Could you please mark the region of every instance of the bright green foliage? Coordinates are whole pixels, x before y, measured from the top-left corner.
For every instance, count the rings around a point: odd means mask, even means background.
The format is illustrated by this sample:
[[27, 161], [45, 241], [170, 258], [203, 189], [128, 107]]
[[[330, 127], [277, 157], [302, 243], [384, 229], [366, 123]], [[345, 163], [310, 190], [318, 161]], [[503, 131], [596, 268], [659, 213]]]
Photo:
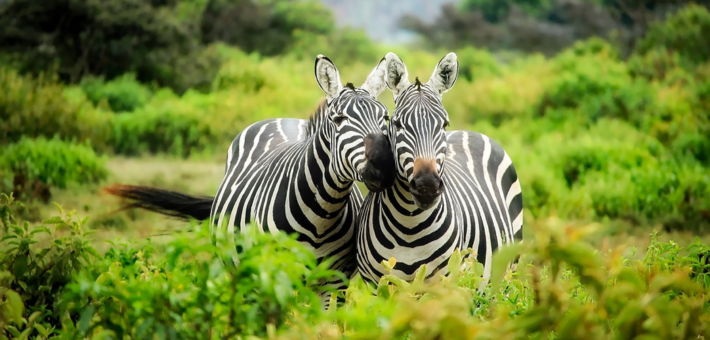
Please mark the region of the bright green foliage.
[[456, 51], [459, 63], [459, 78], [470, 81], [474, 81], [480, 78], [502, 76], [502, 67], [492, 54], [484, 50], [480, 50], [469, 47], [466, 47]]
[[163, 99], [157, 99], [148, 106], [129, 113], [114, 116], [111, 122], [111, 134], [109, 142], [115, 153], [126, 155], [135, 155], [147, 152], [154, 153], [163, 152], [182, 157], [186, 157], [197, 149], [203, 149], [216, 142], [214, 129], [204, 117], [212, 104], [210, 98], [200, 97], [194, 106], [188, 106], [176, 100], [171, 100], [172, 96], [167, 96]]
[[20, 223], [12, 217], [10, 206], [15, 204], [11, 198], [3, 194], [0, 198], [0, 211], [3, 211], [3, 222], [0, 245], [2, 251], [0, 257], [0, 290], [7, 298], [6, 303], [0, 302], [0, 309], [6, 309], [0, 317], [0, 339], [47, 339], [49, 335], [57, 331], [62, 313], [62, 295], [67, 284], [73, 281], [75, 276], [81, 269], [91, 265], [100, 256], [85, 237], [92, 234], [84, 229], [85, 220], [79, 220], [70, 213], [64, 213], [59, 207], [59, 215], [43, 221], [42, 225], [30, 227], [28, 222]]
[[16, 185], [20, 188], [12, 188], [21, 192], [32, 189], [37, 182], [51, 187], [64, 188], [70, 185], [96, 183], [106, 178], [108, 174], [105, 164], [105, 158], [97, 156], [94, 150], [89, 146], [81, 144], [67, 143], [56, 138], [50, 139], [42, 137], [36, 139], [22, 138], [19, 142], [5, 146], [0, 153], [0, 175], [7, 176], [14, 176]]
[[117, 112], [130, 112], [145, 105], [152, 93], [149, 88], [137, 81], [134, 74], [125, 74], [125, 75], [115, 78], [110, 81], [106, 82], [101, 78], [97, 78], [87, 77], [82, 80], [80, 85], [90, 101], [97, 106], [101, 100], [106, 100], [112, 111]]
[[[240, 265], [235, 268], [228, 257], [232, 251], [215, 249], [209, 241], [208, 228], [198, 228], [193, 235], [179, 237], [167, 245], [164, 254], [157, 256], [149, 248], [137, 249], [125, 244], [115, 246], [108, 253], [105, 261], [97, 262], [90, 272], [81, 276], [76, 283], [69, 285], [65, 298], [71, 302], [67, 308], [81, 312], [82, 318], [76, 323], [65, 320], [65, 335], [73, 337], [88, 335], [113, 334], [119, 338], [127, 335], [134, 339], [153, 339], [154, 335], [175, 339], [201, 339], [211, 333], [215, 336], [231, 338], [237, 335], [264, 335], [285, 326], [285, 322], [292, 319], [294, 313], [304, 317], [317, 317], [320, 313], [317, 294], [309, 287], [336, 274], [327, 270], [326, 264], [317, 265], [315, 256], [294, 240], [282, 234], [276, 237], [255, 232], [244, 232], [235, 242], [239, 250]], [[227, 260], [225, 267], [220, 257]]]
[[64, 89], [54, 76], [43, 75], [32, 77], [26, 77], [19, 75], [16, 71], [0, 66], [0, 145], [19, 141], [23, 137], [36, 137], [43, 136], [50, 137], [57, 135], [64, 139], [91, 140], [93, 144], [99, 146], [103, 143], [106, 133], [106, 119], [89, 107], [83, 101], [69, 101], [64, 94]]
[[[495, 254], [491, 282], [480, 292], [482, 265], [469, 257], [471, 250], [456, 253], [448, 264], [451, 275], [426, 282], [420, 274], [413, 282], [404, 282], [392, 275], [385, 275], [377, 285], [365, 284], [358, 275], [349, 283], [344, 304], [322, 312], [313, 284], [337, 274], [326, 269], [327, 262], [317, 265], [314, 255], [290, 237], [259, 233], [252, 228], [235, 238], [240, 266], [231, 266], [231, 250], [213, 248], [205, 226], [198, 226], [192, 235], [178, 236], [160, 249], [148, 244], [116, 243], [101, 257], [88, 245], [84, 223], [60, 211], [60, 215], [42, 223], [56, 225], [52, 242], [39, 237], [49, 230], [42, 226], [18, 225], [8, 207], [13, 201], [4, 195], [0, 205], [3, 221], [12, 221], [3, 235], [0, 271], [3, 284], [0, 289], [0, 336], [23, 339], [27, 337], [65, 339], [118, 337], [188, 339], [234, 338], [265, 339], [631, 339], [635, 338], [686, 339], [710, 336], [710, 247], [698, 241], [685, 248], [673, 242], [659, 242], [654, 231], [649, 245], [639, 257], [621, 245], [602, 254], [591, 244], [603, 235], [597, 225], [569, 225], [553, 218], [541, 222], [523, 244], [508, 247]], [[522, 255], [514, 273], [506, 268], [517, 255]], [[387, 269], [393, 267], [397, 259], [382, 262]]]

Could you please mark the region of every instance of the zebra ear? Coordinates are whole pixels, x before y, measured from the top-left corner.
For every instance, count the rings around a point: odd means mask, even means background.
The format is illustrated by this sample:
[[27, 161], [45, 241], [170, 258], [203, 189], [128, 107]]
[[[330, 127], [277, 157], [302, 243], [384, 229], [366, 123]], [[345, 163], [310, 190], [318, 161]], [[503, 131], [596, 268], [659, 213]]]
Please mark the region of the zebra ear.
[[384, 57], [386, 74], [385, 75], [385, 81], [388, 88], [392, 91], [395, 98], [406, 88], [410, 85], [408, 78], [408, 74], [406, 66], [400, 58], [394, 52], [390, 52]]
[[325, 94], [328, 102], [337, 97], [342, 89], [343, 87], [341, 83], [339, 73], [336, 66], [330, 59], [320, 53], [316, 58], [315, 63], [315, 76], [318, 84]]
[[451, 89], [454, 85], [457, 79], [459, 71], [459, 65], [457, 60], [457, 56], [453, 51], [444, 56], [440, 61], [436, 67], [428, 83], [431, 87], [441, 95]]
[[384, 90], [386, 85], [385, 82], [386, 71], [385, 66], [385, 58], [383, 58], [373, 70], [369, 75], [364, 83], [361, 88], [371, 94], [376, 99]]

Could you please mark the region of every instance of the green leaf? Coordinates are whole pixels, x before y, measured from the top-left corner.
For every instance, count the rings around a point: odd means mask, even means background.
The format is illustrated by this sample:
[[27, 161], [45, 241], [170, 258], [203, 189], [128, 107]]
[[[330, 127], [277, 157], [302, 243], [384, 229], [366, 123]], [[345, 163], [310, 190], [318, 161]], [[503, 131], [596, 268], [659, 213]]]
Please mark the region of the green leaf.
[[29, 233], [32, 235], [34, 235], [40, 233], [44, 233], [51, 234], [51, 233], [50, 229], [44, 226], [39, 226], [41, 227], [37, 227]]
[[[24, 305], [22, 300], [19, 294], [11, 290], [5, 292], [10, 309], [10, 312], [13, 320], [18, 323], [22, 320], [22, 316], [24, 312]], [[19, 336], [19, 332], [18, 334], [14, 336]]]
[[34, 328], [42, 335], [46, 337], [48, 336], [50, 332], [41, 324], [37, 323], [35, 325], [34, 323]]
[[16, 239], [17, 237], [17, 235], [9, 234], [11, 235], [6, 235], [0, 239], [0, 242], [7, 241], [5, 240], [12, 239]]
[[30, 328], [27, 328], [22, 332], [18, 338], [18, 339], [25, 340], [23, 339], [28, 339], [29, 335], [32, 331], [34, 329]]
[[449, 273], [453, 276], [457, 276], [461, 270], [462, 255], [461, 254], [460, 249], [456, 248], [450, 257], [448, 263], [448, 269]]
[[18, 279], [23, 278], [25, 273], [27, 269], [27, 257], [25, 256], [19, 255], [21, 256], [16, 257], [13, 266], [13, 275]]
[[92, 319], [94, 314], [95, 308], [93, 305], [89, 305], [82, 311], [78, 325], [78, 329], [80, 333], [85, 335], [86, 332], [89, 328]]
[[417, 271], [415, 278], [413, 282], [419, 284], [423, 284], [425, 280], [427, 271], [427, 267], [426, 264], [424, 264], [420, 266], [420, 267]]
[[17, 328], [13, 326], [9, 325], [5, 326], [7, 330], [9, 330], [12, 335], [16, 338], [18, 338], [22, 335], [21, 334]]
[[490, 282], [493, 292], [497, 292], [508, 268], [508, 265], [521, 253], [524, 248], [523, 244], [518, 243], [502, 247], [493, 255], [491, 273], [490, 278]]

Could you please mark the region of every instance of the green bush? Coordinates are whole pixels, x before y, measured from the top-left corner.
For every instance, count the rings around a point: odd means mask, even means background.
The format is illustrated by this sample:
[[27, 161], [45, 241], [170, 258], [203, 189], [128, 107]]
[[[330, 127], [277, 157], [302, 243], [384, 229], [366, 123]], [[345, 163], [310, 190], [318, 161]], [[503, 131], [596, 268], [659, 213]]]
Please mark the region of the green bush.
[[542, 115], [547, 114], [549, 109], [578, 108], [593, 121], [602, 116], [609, 115], [602, 106], [612, 106], [617, 99], [618, 93], [630, 85], [631, 81], [626, 65], [610, 57], [598, 54], [582, 55], [576, 55], [573, 50], [568, 50], [553, 60], [555, 79], [549, 87], [545, 96], [539, 106], [538, 110]]
[[[233, 248], [226, 250], [215, 248], [210, 241], [208, 228], [197, 226], [196, 235], [180, 236], [168, 243], [159, 255], [150, 243], [140, 246], [116, 242], [102, 257], [90, 246], [84, 220], [77, 220], [72, 213], [65, 214], [60, 210], [61, 214], [42, 223], [55, 226], [53, 242], [40, 239], [41, 235], [51, 233], [46, 226], [29, 227], [27, 223], [21, 225], [13, 217], [12, 198], [1, 196], [0, 211], [4, 233], [1, 241], [0, 270], [3, 284], [0, 292], [12, 298], [12, 317], [0, 326], [0, 338], [17, 337], [21, 333], [42, 339], [51, 334], [62, 340], [110, 335], [117, 338], [152, 339], [156, 335], [173, 339], [206, 339], [212, 333], [229, 337], [251, 335], [264, 336], [275, 329], [282, 329], [294, 322], [294, 313], [300, 317], [319, 317], [322, 313], [315, 284], [342, 275], [328, 270], [329, 260], [319, 264], [314, 254], [292, 238], [283, 234], [275, 235], [259, 233], [254, 229], [245, 230], [236, 240], [240, 262], [238, 268], [221, 261], [232, 255]], [[18, 308], [15, 294], [19, 295], [22, 305]], [[58, 236], [68, 229], [69, 235]], [[23, 315], [15, 317], [16, 311]]]
[[64, 142], [56, 138], [50, 139], [41, 137], [37, 139], [23, 138], [18, 142], [4, 147], [0, 153], [0, 169], [8, 171], [4, 176], [13, 176], [14, 189], [18, 194], [27, 194], [32, 190], [36, 190], [38, 184], [50, 187], [65, 188], [69, 185], [96, 183], [106, 178], [108, 174], [104, 158], [97, 156], [93, 149], [87, 145]]
[[[384, 55], [370, 39], [364, 31], [347, 28], [342, 28], [327, 34], [320, 34], [302, 30], [298, 30], [294, 32], [295, 43], [289, 50], [289, 54], [301, 59], [310, 60], [318, 54], [325, 54], [339, 65], [344, 65], [348, 63], [361, 62], [371, 64], [373, 68], [376, 64]], [[364, 81], [364, 78], [358, 81]]]
[[660, 48], [670, 51], [679, 58], [684, 67], [692, 67], [707, 62], [710, 58], [710, 23], [710, 13], [706, 7], [694, 4], [690, 4], [682, 8], [675, 13], [670, 15], [666, 20], [652, 24], [646, 34], [637, 44], [634, 53], [642, 55]]
[[192, 153], [209, 147], [215, 144], [217, 140], [212, 126], [205, 119], [203, 111], [178, 107], [181, 103], [175, 101], [168, 100], [152, 102], [149, 106], [133, 112], [114, 116], [111, 122], [111, 132], [109, 143], [115, 153], [125, 155], [138, 155], [144, 153], [166, 153], [182, 157], [187, 157]]
[[480, 50], [470, 47], [466, 47], [457, 51], [456, 51], [459, 63], [459, 75], [460, 79], [464, 79], [470, 81], [474, 81], [480, 78], [494, 76], [499, 76], [503, 74], [502, 67], [491, 53], [485, 50]]
[[80, 100], [76, 101], [69, 100], [65, 95], [64, 89], [54, 76], [41, 75], [37, 77], [23, 76], [12, 70], [0, 67], [0, 145], [19, 141], [23, 137], [37, 137], [42, 136], [49, 137], [58, 136], [65, 140], [74, 139], [81, 141], [89, 140], [97, 147], [102, 147], [106, 133], [106, 117], [95, 111], [91, 105]]
[[151, 92], [149, 88], [137, 81], [134, 74], [125, 74], [125, 75], [115, 78], [107, 82], [101, 78], [87, 77], [81, 80], [80, 86], [90, 101], [96, 106], [100, 101], [105, 99], [110, 107], [115, 112], [130, 112], [145, 105], [150, 98]]
[[[61, 328], [61, 318], [79, 318], [78, 314], [64, 314], [62, 294], [66, 291], [67, 285], [75, 280], [75, 276], [83, 269], [91, 266], [99, 257], [98, 252], [90, 245], [86, 236], [90, 234], [83, 227], [85, 220], [79, 220], [71, 213], [65, 213], [59, 208], [59, 214], [45, 221], [40, 225], [30, 227], [28, 222], [20, 223], [13, 217], [14, 213], [11, 207], [17, 203], [3, 193], [0, 197], [0, 220], [2, 224], [0, 262], [0, 294], [12, 292], [8, 297], [12, 304], [4, 307], [11, 307], [13, 313], [0, 315], [0, 339], [46, 339], [53, 333], [58, 333]], [[7, 315], [14, 316], [9, 320], [1, 320]], [[45, 225], [54, 226], [52, 231]], [[19, 298], [20, 304], [15, 300]]]
[[208, 229], [203, 227], [196, 235], [180, 237], [168, 244], [163, 255], [158, 257], [151, 253], [124, 245], [112, 248], [104, 261], [96, 262], [93, 268], [68, 286], [64, 298], [69, 302], [68, 309], [87, 316], [87, 322], [63, 324], [67, 334], [80, 337], [112, 334], [120, 338], [127, 335], [134, 339], [152, 339], [154, 335], [183, 339], [200, 339], [211, 333], [220, 334], [227, 337], [252, 335], [264, 336], [271, 330], [287, 328], [287, 322], [293, 322], [294, 312], [301, 317], [320, 315], [318, 296], [310, 286], [335, 274], [327, 270], [326, 263], [317, 265], [314, 254], [292, 239], [282, 234], [275, 236], [253, 232], [242, 233], [236, 242], [240, 255], [239, 267], [225, 266], [215, 253], [225, 257], [232, 253], [216, 249], [210, 244]]
[[215, 91], [240, 89], [245, 92], [259, 92], [264, 86], [268, 86], [269, 78], [267, 73], [258, 66], [259, 56], [255, 54], [248, 54], [236, 49], [222, 49], [222, 53], [227, 56], [228, 60], [224, 63], [215, 77], [212, 86], [212, 90]]
[[[240, 338], [253, 339], [575, 339], [631, 339], [635, 338], [690, 339], [710, 336], [710, 306], [706, 292], [710, 287], [710, 247], [698, 241], [684, 248], [674, 242], [660, 242], [654, 231], [648, 246], [638, 255], [628, 251], [623, 244], [602, 253], [592, 244], [604, 236], [597, 225], [572, 225], [555, 219], [541, 220], [526, 243], [504, 248], [493, 256], [491, 282], [478, 292], [483, 267], [470, 256], [471, 250], [456, 252], [447, 265], [451, 275], [426, 283], [422, 274], [407, 283], [388, 273], [376, 284], [366, 284], [356, 275], [345, 292], [345, 302], [323, 313], [312, 285], [336, 274], [325, 269], [328, 263], [316, 264], [315, 256], [290, 237], [248, 231], [236, 237], [240, 267], [225, 266], [219, 258], [229, 256], [232, 252], [211, 246], [207, 229], [199, 225], [194, 236], [179, 235], [159, 250], [149, 242], [144, 245], [114, 243], [103, 257], [89, 245], [83, 222], [64, 212], [44, 223], [55, 225], [54, 242], [45, 242], [39, 237], [50, 230], [43, 226], [31, 227], [14, 219], [10, 199], [4, 196], [0, 199], [0, 219], [3, 223], [0, 259], [0, 311], [0, 338], [73, 339], [79, 338], [186, 339]], [[516, 273], [506, 270], [508, 262], [522, 254]], [[398, 260], [392, 258], [382, 264], [391, 270]]]

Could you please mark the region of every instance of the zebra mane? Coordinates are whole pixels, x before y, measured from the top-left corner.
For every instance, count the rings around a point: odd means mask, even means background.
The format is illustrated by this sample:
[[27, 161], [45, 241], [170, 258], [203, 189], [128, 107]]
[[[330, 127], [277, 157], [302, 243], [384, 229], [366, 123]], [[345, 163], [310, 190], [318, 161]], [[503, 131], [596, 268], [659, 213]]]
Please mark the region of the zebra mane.
[[326, 99], [321, 99], [314, 113], [309, 116], [307, 132], [306, 138], [312, 136], [321, 126], [327, 119], [327, 115], [328, 107]]
[[421, 88], [422, 84], [417, 76], [415, 79], [415, 81], [414, 85], [418, 87], [417, 88], [420, 92], [421, 90]]
[[354, 91], [355, 89], [354, 85], [352, 84], [354, 83], [350, 83], [350, 82], [346, 84], [345, 87], [350, 89]]

